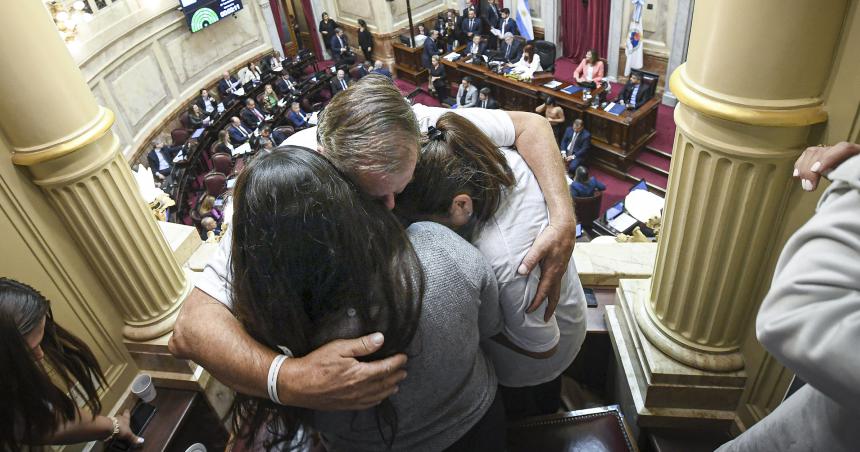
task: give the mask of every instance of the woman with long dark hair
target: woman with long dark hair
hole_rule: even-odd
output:
[[[561,373],[572,363],[585,337],[586,326],[584,293],[572,259],[562,280],[560,301],[554,315],[546,316],[546,304],[529,313],[529,306],[535,295],[540,273],[520,275],[518,270],[525,255],[538,236],[549,224],[546,202],[535,177],[523,158],[512,148],[500,148],[467,119],[455,113],[445,113],[436,122],[423,145],[412,181],[398,197],[395,212],[409,221],[437,221],[452,228],[478,248],[493,268],[499,283],[499,302],[502,307],[504,328],[502,333],[483,343],[484,350],[490,355],[499,379],[501,392],[509,419],[556,412],[560,406]]]
[[[365,61],[373,62],[373,57],[372,53],[373,49],[373,39],[366,22],[364,19],[359,19],[358,22],[359,27],[358,32],[358,39],[359,45],[363,53]]]
[[[52,444],[71,444],[119,438],[136,445],[143,443],[143,439],[135,436],[129,428],[128,412],[121,416],[109,417],[98,415],[102,408],[98,395],[98,387],[106,384],[104,376],[93,354],[85,343],[54,322],[48,300],[30,286],[7,278],[0,278],[0,378],[0,451],[18,451],[25,447]],[[43,363],[49,366],[56,380],[62,381],[62,387],[54,384]],[[89,413],[78,408],[77,400],[83,401]]]
[[[365,359],[372,360],[404,352],[410,356],[407,378],[397,392],[374,409],[351,412],[319,412],[279,405],[276,386],[267,400],[237,395],[233,409],[236,431],[241,431],[251,447],[257,434],[266,424],[272,436],[265,448],[301,439],[306,427],[320,431],[328,450],[499,450],[504,447],[503,414],[495,397],[496,381],[490,364],[478,345],[481,339],[498,333],[500,316],[494,275],[476,249],[448,229],[433,223],[416,223],[405,232],[395,217],[378,202],[363,194],[319,153],[303,148],[287,146],[254,160],[239,177],[235,189],[235,211],[232,226],[232,295],[236,315],[253,338],[284,355],[298,359],[331,340],[358,337],[378,331],[385,335],[384,347]],[[277,358],[270,372],[277,375]]]
[[[512,71],[527,79],[532,79],[535,72],[539,72],[543,70],[541,66],[540,57],[536,52],[534,45],[528,44],[524,47],[521,59],[515,63],[511,64],[509,62],[508,66],[512,68]]]

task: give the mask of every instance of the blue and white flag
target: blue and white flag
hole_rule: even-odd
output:
[[[515,20],[521,35],[523,37],[528,41],[534,39],[532,21],[529,4],[529,0],[519,0],[517,6]]]

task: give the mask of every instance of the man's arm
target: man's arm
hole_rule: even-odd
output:
[[[352,410],[365,409],[375,405],[396,392],[398,383],[406,377],[406,371],[401,369],[406,361],[405,355],[399,354],[379,361],[366,363],[357,361],[356,357],[365,356],[379,349],[382,344],[382,335],[377,333],[357,339],[332,341],[304,357],[288,359],[283,363],[278,376],[278,395],[283,404],[318,410]],[[247,334],[239,322],[225,306],[204,292],[195,288],[182,307],[169,343],[170,352],[179,358],[190,359],[202,366],[221,382],[239,392],[257,397],[267,398],[266,381],[270,364],[277,353],[257,342]]]
[[[560,151],[548,122],[541,116],[531,113],[510,111],[509,114],[516,130],[515,146],[526,161],[536,178],[542,190],[549,212],[550,224],[538,237],[524,259],[519,271],[520,274],[529,274],[537,264],[541,265],[542,276],[535,296],[527,312],[534,312],[544,300],[548,298],[548,305],[545,316],[545,321],[551,317],[559,301],[562,278],[567,269],[574,245],[576,223],[572,201],[567,184],[563,162],[558,158]]]
[[[584,134],[580,144],[573,153],[578,157],[583,157],[588,150],[590,149],[591,145],[591,138],[590,134]]]

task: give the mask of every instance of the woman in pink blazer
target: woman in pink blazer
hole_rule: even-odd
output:
[[[595,49],[590,49],[586,54],[585,58],[581,62],[574,72],[573,76],[576,82],[580,83],[591,82],[597,84],[601,82],[604,76],[604,63],[600,59]]]

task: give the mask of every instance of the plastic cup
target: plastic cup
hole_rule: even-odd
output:
[[[156,397],[156,390],[152,381],[152,377],[147,374],[140,374],[133,380],[131,388],[132,393],[144,402],[149,403]]]

